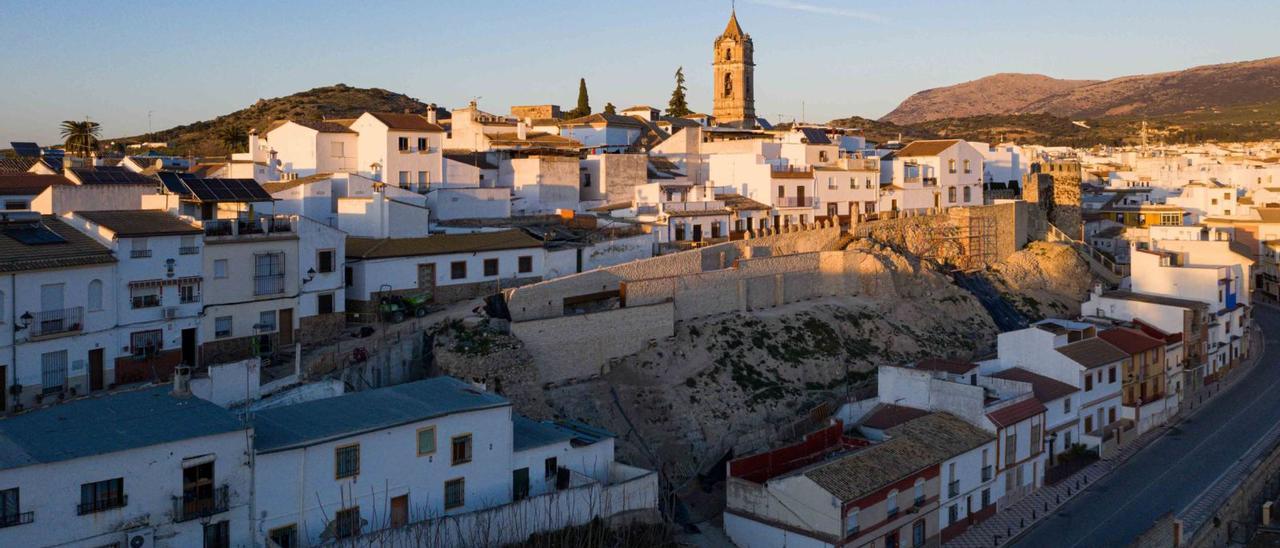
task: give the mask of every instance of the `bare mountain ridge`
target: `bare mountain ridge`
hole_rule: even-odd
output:
[[[1000,73],[975,80],[951,86],[929,89],[915,93],[880,120],[900,124],[910,124],[938,119],[1021,112],[1028,105],[1034,101],[1076,88],[1097,83],[1093,80],[1062,80],[1039,74],[1009,73]]]
[[[1032,74],[999,74],[965,83],[915,93],[880,120],[908,124],[945,118],[974,116],[985,114],[1018,114],[1045,113],[1065,117],[1093,118],[1115,116],[1156,116],[1280,100],[1280,56],[1256,60],[1195,67],[1179,71],[1121,77],[1103,81],[1063,80]]]

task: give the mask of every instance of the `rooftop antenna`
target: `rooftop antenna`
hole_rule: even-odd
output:
[[[806,106],[805,101],[802,101],[802,109],[801,120],[801,124],[804,124],[806,120],[807,119],[805,114],[806,110]]]

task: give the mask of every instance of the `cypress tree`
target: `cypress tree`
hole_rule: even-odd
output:
[[[611,115],[616,114],[616,108],[611,102],[607,102],[604,107],[603,112]]]
[[[686,89],[684,84],[685,80],[681,66],[677,70],[675,74],[676,86],[672,93],[667,110],[667,115],[673,117],[681,117],[686,116],[692,113],[688,107],[685,93]]]
[[[576,108],[572,112],[572,117],[579,117],[586,116],[591,114],[591,108],[589,104],[589,99],[585,78],[580,78],[580,81]]]

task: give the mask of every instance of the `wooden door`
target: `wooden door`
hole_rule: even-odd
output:
[[[98,348],[90,350],[88,356],[90,375],[90,391],[96,391],[104,389],[104,349]]]
[[[181,331],[181,341],[182,361],[184,365],[192,366],[196,366],[196,352],[197,328],[188,328]]]
[[[409,520],[408,501],[408,494],[397,496],[391,499],[390,520],[390,527],[394,528],[406,526]]]
[[[434,292],[436,281],[435,264],[418,264],[418,289],[425,295],[428,302],[434,302]]]
[[[278,319],[279,341],[281,347],[285,346],[292,345],[294,332],[293,327],[293,310],[289,308],[279,310]]]

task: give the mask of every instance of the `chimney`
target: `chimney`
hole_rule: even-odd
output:
[[[527,124],[523,121],[519,121],[516,126],[517,132],[517,138],[522,141],[527,139]]]
[[[427,120],[429,123],[436,124],[437,122],[437,106],[434,102],[428,105],[427,112]]]
[[[256,159],[259,151],[259,138],[256,129],[251,128],[248,132],[248,150],[251,159]]]
[[[185,365],[180,365],[175,368],[173,376],[173,388],[172,395],[179,397],[191,396],[190,387],[190,379],[191,371],[189,366]]]
[[[90,165],[94,167],[103,165],[102,161],[99,157],[96,151],[90,151]]]

